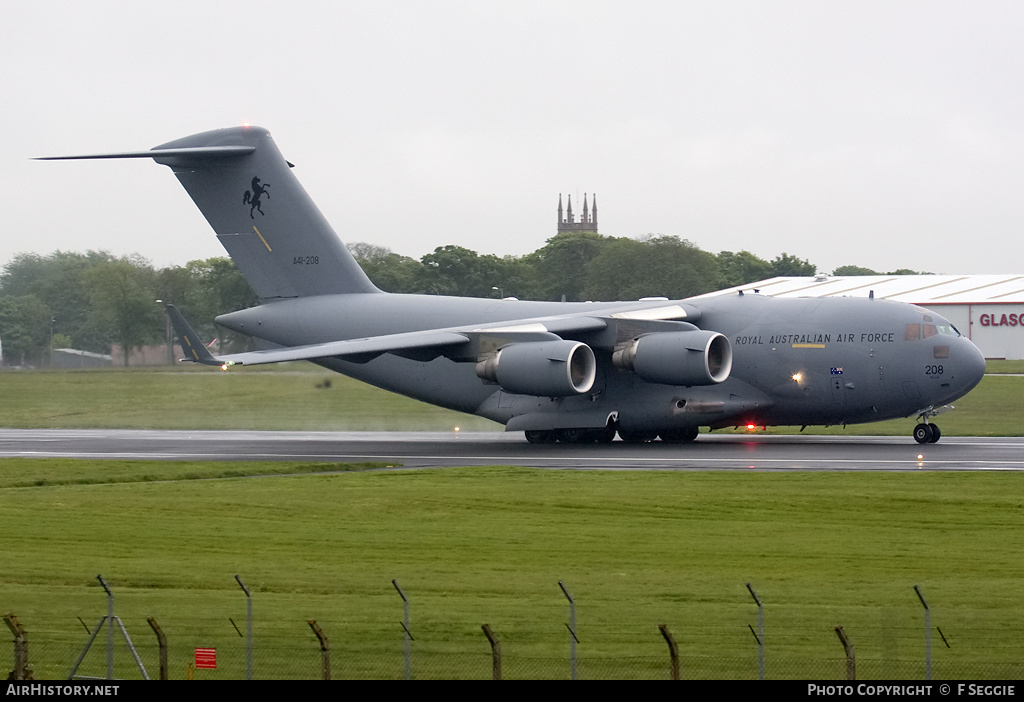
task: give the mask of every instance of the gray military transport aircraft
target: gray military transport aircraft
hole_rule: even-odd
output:
[[[224,366],[307,360],[390,391],[503,423],[508,431],[524,431],[529,442],[611,442],[617,433],[624,442],[692,442],[701,426],[841,425],[917,415],[913,436],[920,443],[936,442],[942,433],[931,420],[979,383],[986,367],[980,351],[941,316],[922,307],[872,298],[818,298],[784,299],[744,292],[688,300],[644,299],[638,301],[570,303],[389,294],[375,288],[302,187],[267,130],[252,125],[199,133],[145,151],[52,158],[150,158],[171,168],[262,301],[258,306],[217,317],[217,324],[252,337],[260,351],[213,357],[173,306],[167,307],[190,361]]]

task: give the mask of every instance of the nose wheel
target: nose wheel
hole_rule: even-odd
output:
[[[921,423],[916,425],[913,431],[913,436],[916,442],[920,444],[935,443],[941,438],[941,431],[938,425],[927,423]]]

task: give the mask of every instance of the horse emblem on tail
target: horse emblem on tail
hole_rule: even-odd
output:
[[[242,204],[250,204],[250,218],[254,220],[254,210],[259,210],[262,216],[264,213],[261,207],[260,199],[265,194],[268,200],[270,196],[268,189],[271,184],[261,184],[259,178],[254,176],[251,182],[252,187],[251,191],[247,190],[243,196]]]

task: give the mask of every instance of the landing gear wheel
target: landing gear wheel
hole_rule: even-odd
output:
[[[598,444],[609,444],[614,440],[616,433],[615,428],[610,427],[600,429],[590,430],[592,434],[594,442]]]
[[[579,428],[558,429],[554,433],[557,440],[561,443],[573,444],[590,443],[591,439],[588,435],[587,430]]]
[[[927,424],[917,424],[913,431],[913,436],[916,442],[920,444],[934,443],[937,439],[933,430],[933,425]]]
[[[532,444],[539,444],[554,443],[554,437],[553,432],[544,430],[527,430],[525,433],[525,437],[528,442]]]
[[[941,437],[941,431],[938,425],[934,424],[928,425],[931,427],[932,433],[929,443],[934,443],[938,442]]]

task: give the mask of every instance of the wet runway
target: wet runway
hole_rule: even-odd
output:
[[[679,444],[541,445],[526,444],[521,433],[387,432],[288,432],[110,430],[0,430],[0,457],[58,457],[167,460],[282,460],[395,463],[407,467],[478,465],[515,465],[554,469],[673,470],[748,470],[771,471],[804,470],[852,471],[956,470],[1024,470],[1024,438],[944,437],[938,444],[918,445],[909,437],[775,436],[725,433],[703,434],[694,444]]]

